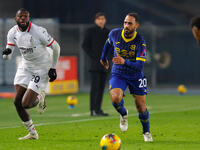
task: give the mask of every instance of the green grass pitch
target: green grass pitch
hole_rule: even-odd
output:
[[[103,104],[104,111],[110,113],[109,117],[90,117],[89,110],[89,94],[77,94],[79,102],[77,106],[73,109],[69,109],[66,102],[67,95],[57,96],[47,96],[47,109],[44,114],[40,115],[37,113],[36,108],[30,110],[33,121],[39,134],[39,140],[34,140],[18,141],[18,137],[24,136],[28,133],[18,117],[13,104],[13,100],[9,99],[0,99],[0,150],[100,150],[99,142],[103,135],[109,133],[116,133],[121,138],[122,142],[121,150],[200,150],[200,95],[186,95],[182,96],[178,95],[159,95],[153,94],[147,96],[147,105],[150,112],[151,133],[152,133],[154,139],[154,143],[145,143],[143,140],[142,131],[142,127],[139,121],[132,96],[126,93],[125,104],[129,111],[129,127],[126,133],[121,133],[119,126],[119,115],[113,108],[108,94],[105,94]]]

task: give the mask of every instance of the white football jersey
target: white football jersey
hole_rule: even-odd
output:
[[[30,22],[28,27],[26,31],[23,32],[19,30],[18,26],[16,25],[9,30],[7,37],[7,48],[11,48],[13,51],[13,46],[17,46],[20,51],[22,58],[22,60],[18,67],[24,68],[35,69],[41,69],[45,68],[46,69],[50,68],[52,64],[51,61],[50,55],[47,49],[54,41],[54,39],[50,36],[45,28],[36,25]]]

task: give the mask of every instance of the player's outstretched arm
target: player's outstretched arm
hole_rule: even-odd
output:
[[[52,67],[50,69],[48,74],[50,79],[48,80],[51,82],[53,82],[57,77],[56,69],[56,65],[58,61],[58,59],[60,55],[60,46],[59,45],[55,40],[52,45],[50,47],[53,51],[53,58]]]

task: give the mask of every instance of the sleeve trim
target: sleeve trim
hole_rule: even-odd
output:
[[[145,58],[137,57],[136,56],[136,60],[143,61],[145,62],[147,60]]]
[[[55,39],[53,39],[50,44],[47,45],[47,47],[51,46],[53,44],[54,40]]]
[[[7,43],[7,45],[13,46],[17,46],[15,45],[17,44]]]
[[[30,22],[28,27],[27,32],[29,32],[31,28],[31,22]]]

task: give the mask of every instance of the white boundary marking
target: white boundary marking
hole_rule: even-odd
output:
[[[115,116],[101,117],[97,117],[99,116],[85,119],[74,120],[68,121],[55,122],[51,122],[43,123],[35,124],[35,126],[43,126],[48,125],[63,124],[67,124],[79,122],[93,121],[98,120],[106,120],[110,119],[119,118],[119,116]],[[154,112],[150,112],[150,114],[166,113],[175,112],[179,112],[183,111],[196,110],[200,109],[200,107],[195,107],[191,108],[186,108],[173,111],[162,111]],[[0,130],[6,129],[17,128],[23,127],[23,125],[17,125],[19,126],[4,127],[0,127]],[[128,116],[136,116],[139,114],[135,113],[137,114],[131,114]],[[83,113],[86,114],[88,113]]]

